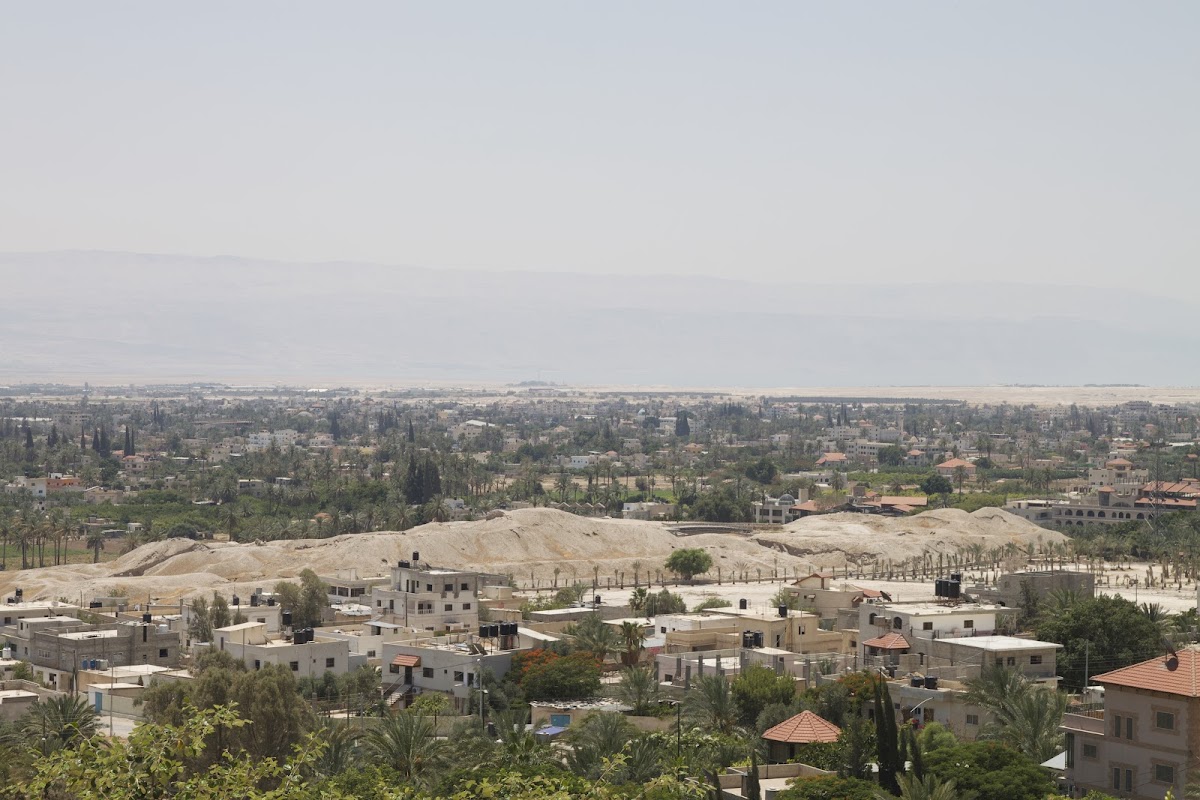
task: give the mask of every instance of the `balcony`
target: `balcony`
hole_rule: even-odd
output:
[[[1104,736],[1104,713],[1102,709],[1095,710],[1081,710],[1064,714],[1061,728],[1066,731],[1100,736]]]

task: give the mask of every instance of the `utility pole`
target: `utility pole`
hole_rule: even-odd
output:
[[[1090,641],[1085,640],[1085,665],[1084,678],[1082,690],[1086,692],[1089,680],[1089,669]]]

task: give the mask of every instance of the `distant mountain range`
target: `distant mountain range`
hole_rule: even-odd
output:
[[[1194,367],[1200,341],[1192,303],[1125,290],[1001,283],[909,284],[880,285],[783,283],[767,284],[697,277],[470,271],[354,263],[290,263],[250,259],[74,251],[0,254],[0,380],[219,380],[237,383],[348,381],[357,383],[554,381],[560,383],[698,386],[811,386],[1134,383],[1172,386],[1200,382]]]

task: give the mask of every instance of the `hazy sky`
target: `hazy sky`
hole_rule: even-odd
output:
[[[665,2],[542,3],[21,2],[0,5],[0,250],[98,249],[315,260],[346,259],[438,266],[628,273],[655,272],[806,281],[1004,279],[1118,286],[1136,281],[1155,293],[1199,292],[1197,220],[1200,216],[1200,2],[741,3]]]

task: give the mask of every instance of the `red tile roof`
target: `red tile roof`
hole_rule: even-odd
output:
[[[864,646],[887,650],[905,650],[911,647],[910,643],[900,634],[892,632],[876,638],[862,642]]]
[[[805,710],[799,714],[765,731],[762,738],[771,741],[796,744],[804,744],[818,742],[836,742],[841,732],[839,728],[811,711]]]
[[[960,466],[967,468],[974,468],[975,465],[960,458],[953,458],[937,465],[937,468],[956,468]]]
[[[1099,684],[1122,686],[1194,698],[1200,697],[1200,650],[1193,648],[1180,649],[1174,659],[1165,655],[1137,664],[1096,676],[1092,679]]]
[[[420,656],[401,654],[395,657],[391,663],[393,666],[404,667],[415,667],[420,666],[421,661]]]

